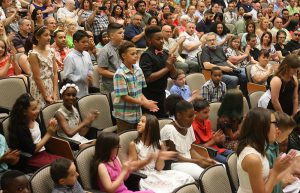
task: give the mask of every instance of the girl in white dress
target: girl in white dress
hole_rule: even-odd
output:
[[[192,176],[196,180],[198,180],[200,175],[206,167],[210,166],[215,164],[215,161],[212,159],[204,157],[197,153],[192,147],[192,145],[196,140],[192,126],[191,126],[194,119],[195,114],[194,109],[192,104],[184,100],[181,100],[174,105],[175,109],[173,112],[175,112],[175,119],[173,123],[165,125],[160,131],[161,135],[161,140],[165,142],[169,150],[178,152],[178,162],[172,163],[170,169],[184,172]]]
[[[269,164],[266,155],[267,143],[275,141],[277,133],[276,122],[275,116],[268,110],[261,108],[254,108],[247,114],[243,122],[239,138],[239,142],[237,150],[238,159],[237,162],[237,171],[240,185],[237,193],[271,193],[275,185],[281,180],[284,175],[282,175],[288,167],[291,161],[295,155],[291,155],[291,154],[279,156],[276,160],[271,171],[269,168]]]
[[[139,134],[138,138],[130,143],[129,154],[130,160],[137,161],[137,168],[143,173],[147,175],[147,179],[141,179],[140,184],[140,190],[151,190],[157,193],[171,193],[175,189],[185,184],[189,183],[194,182],[194,179],[189,175],[185,173],[173,170],[161,170],[164,168],[165,164],[164,160],[176,157],[178,153],[169,151],[164,151],[165,147],[160,141],[160,134],[159,125],[158,121],[156,117],[152,115],[147,114],[142,116],[139,123],[138,122],[137,130]]]

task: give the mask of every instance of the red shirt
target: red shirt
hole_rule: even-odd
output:
[[[4,68],[6,66],[4,65],[9,65],[9,68],[6,75],[5,76],[5,77],[9,77],[15,75],[14,70],[14,68],[11,62],[10,61],[10,56],[8,53],[0,62],[0,69]]]
[[[192,125],[196,139],[196,144],[204,144],[208,142],[212,139],[213,133],[212,134],[211,123],[209,119],[203,121],[205,122],[202,123],[195,119],[194,120],[192,124]],[[226,150],[224,148],[220,148],[216,145],[210,146],[218,150],[218,154],[222,153]]]

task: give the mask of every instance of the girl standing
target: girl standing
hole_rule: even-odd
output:
[[[276,71],[275,76],[271,79],[270,84],[271,99],[268,104],[267,108],[277,111],[282,111],[290,115],[295,115],[297,111],[298,105],[298,81],[296,77],[297,72],[300,65],[300,61],[297,55],[288,55],[281,63],[278,68],[277,73]]]
[[[27,92],[18,98],[15,103],[13,107],[10,115],[9,130],[9,139],[10,145],[12,149],[18,149],[23,152],[28,153],[33,155],[28,159],[26,164],[33,167],[38,168],[51,163],[59,157],[55,155],[47,153],[44,146],[55,133],[57,129],[57,122],[54,118],[50,120],[45,134],[43,136],[38,122],[36,121],[38,117],[39,113],[39,106],[37,101],[31,96]]]
[[[102,132],[98,137],[96,141],[95,154],[93,160],[93,166],[92,171],[95,171],[94,176],[96,180],[97,187],[102,191],[112,193],[132,193],[133,191],[128,190],[124,183],[124,182],[128,177],[136,162],[128,161],[121,166],[121,163],[118,157],[118,152],[120,147],[119,142],[120,140],[117,134],[113,133],[106,133]],[[153,193],[155,192],[149,191],[134,191],[137,193]]]
[[[237,171],[240,184],[238,191],[238,193],[271,193],[275,185],[281,180],[284,175],[281,175],[289,168],[290,162],[296,154],[293,153],[289,154],[280,156],[276,159],[271,170],[269,168],[269,164],[268,160],[266,156],[266,145],[270,143],[274,143],[276,139],[277,128],[275,124],[277,123],[274,114],[267,110],[262,108],[254,108],[247,114],[243,122],[241,129],[237,151],[238,158],[237,163]]]
[[[28,60],[31,66],[32,73],[30,77],[30,90],[32,95],[38,102],[41,107],[43,107],[54,102],[58,99],[58,79],[57,68],[54,51],[48,46],[50,42],[51,37],[50,36],[50,31],[44,26],[35,29],[34,35],[33,42],[36,46],[33,50],[29,52]]]
[[[193,178],[187,174],[179,171],[171,170],[162,170],[165,165],[164,159],[169,159],[177,155],[175,152],[171,152],[163,151],[165,148],[164,144],[160,142],[160,133],[159,124],[157,118],[153,115],[147,114],[142,116],[139,123],[138,122],[137,130],[139,134],[138,138],[130,143],[129,152],[129,159],[137,162],[137,168],[143,173],[147,175],[147,179],[141,179],[140,184],[141,189],[150,189],[157,193],[169,193],[178,187],[188,183],[194,182]]]

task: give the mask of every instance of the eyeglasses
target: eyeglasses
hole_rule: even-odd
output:
[[[269,122],[272,124],[273,122],[273,124],[278,125],[278,122],[276,120],[274,121]]]
[[[300,33],[294,33],[294,35],[299,37],[300,35]]]

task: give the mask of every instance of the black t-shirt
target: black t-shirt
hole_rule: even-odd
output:
[[[290,51],[290,53],[296,50],[300,49],[300,44],[296,41],[292,40],[290,41],[286,44],[284,49],[286,53],[289,53]]]

